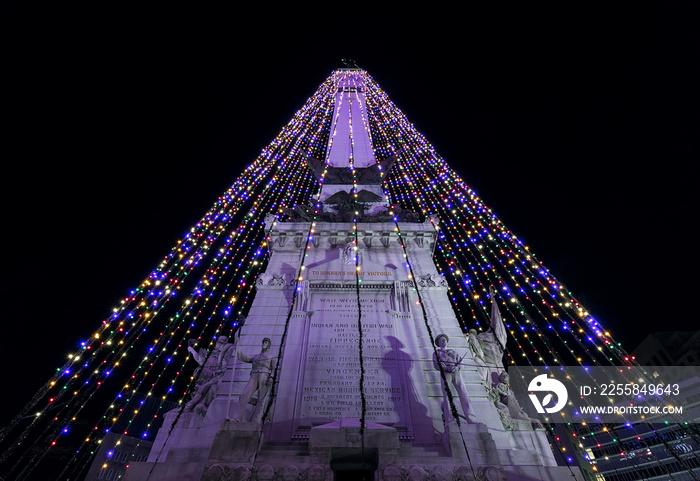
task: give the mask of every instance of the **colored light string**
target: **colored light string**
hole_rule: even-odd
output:
[[[157,398],[162,408],[170,402],[181,404],[191,382],[191,362],[185,346],[188,338],[195,338],[203,346],[211,347],[215,336],[231,334],[240,326],[233,324],[245,316],[254,297],[255,278],[265,269],[271,251],[263,220],[266,215],[279,216],[292,207],[315,204],[317,216],[320,186],[306,166],[306,157],[326,158],[338,127],[332,125],[337,82],[344,73],[338,71],[331,74],[192,229],[183,236],[142,283],[127,294],[95,332],[80,342],[69,358],[0,433],[3,449],[0,461],[2,475],[15,474],[30,461],[35,464],[56,446],[64,447],[84,417],[90,427],[77,449],[80,462],[88,462],[106,433],[118,425],[147,427],[142,434],[126,428],[128,435],[153,440],[151,427],[162,410],[146,421],[140,409],[125,411],[143,396]],[[377,160],[396,156],[397,162],[384,181],[385,196],[392,205],[439,218],[434,263],[448,281],[448,295],[462,328],[481,327],[488,314],[488,287],[498,288],[499,304],[510,337],[506,356],[508,364],[547,365],[635,365],[634,360],[552,273],[547,270],[524,242],[507,229],[479,197],[446,163],[367,73],[357,71],[365,88],[365,104],[360,106],[360,121],[369,133]],[[82,470],[77,460],[64,470],[65,475]],[[107,408],[92,406],[108,397]]]

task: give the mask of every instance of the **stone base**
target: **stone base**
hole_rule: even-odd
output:
[[[213,464],[234,462],[241,463],[252,463],[259,446],[261,431],[261,425],[257,423],[243,422],[237,422],[230,420],[225,420],[221,425],[213,441],[207,465]]]
[[[141,481],[145,480],[152,481],[200,481],[202,472],[202,468],[201,464],[195,463],[169,462],[136,462],[131,464],[120,481]]]
[[[172,448],[166,452],[165,458],[159,462],[139,462],[131,463],[123,481],[139,481],[147,479],[151,481],[198,481],[206,479],[244,480],[248,478],[250,471],[247,465],[252,465],[258,448],[261,434],[261,425],[256,423],[242,422],[234,422],[226,419],[220,426],[209,449],[187,449],[182,447]],[[225,477],[217,477],[219,472],[226,470]]]
[[[360,430],[360,420],[356,418],[343,418],[341,420],[312,428],[310,432],[309,447],[311,454],[330,456],[332,449],[345,448],[353,449],[368,448],[377,448],[380,462],[385,463],[393,462],[398,458],[399,450],[399,442],[398,433],[396,429],[369,421],[365,423],[364,436],[364,445]]]
[[[496,443],[493,438],[488,427],[484,424],[469,424],[462,422],[460,427],[455,423],[448,424],[445,434],[446,433],[453,462],[460,464],[483,465],[500,465],[501,463]]]
[[[566,467],[520,466],[511,466],[507,467],[487,465],[454,465],[446,463],[430,466],[409,463],[384,466],[380,466],[376,473],[375,480],[380,481],[400,480],[443,481],[451,481],[455,480],[466,481],[561,481],[565,480],[576,481],[585,481],[577,467],[570,470]]]
[[[310,448],[323,448],[360,447],[361,442],[360,431],[361,426],[359,418],[343,418],[341,420],[314,427],[310,430]],[[397,430],[391,427],[367,421],[364,430],[364,446],[369,447],[375,447],[383,451],[399,450],[399,442]]]
[[[532,431],[496,431],[483,424],[463,424],[459,427],[451,423],[445,433],[446,448],[441,448],[438,443],[431,448],[429,443],[422,447],[399,441],[396,429],[367,421],[364,432],[364,451],[360,434],[360,424],[357,418],[345,418],[338,421],[314,427],[310,432],[309,442],[277,443],[260,443],[261,426],[255,423],[241,423],[225,420],[219,427],[206,462],[183,462],[181,455],[170,454],[164,462],[132,463],[123,480],[130,481],[257,481],[276,479],[294,481],[331,481],[334,477],[333,471],[346,473],[349,468],[354,473],[366,467],[365,472],[373,471],[375,481],[402,479],[430,481],[554,481],[565,480],[584,481],[579,469],[545,464],[549,461],[538,458],[536,452],[537,433]],[[521,442],[513,444],[512,438],[522,438]]]

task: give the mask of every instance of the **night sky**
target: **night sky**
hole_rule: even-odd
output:
[[[664,11],[636,2],[565,10],[494,7],[489,11],[414,12],[410,21],[377,10],[355,11],[320,21],[292,22],[285,26],[261,12],[258,16],[204,12],[67,11],[63,5],[55,11],[29,12],[10,9],[4,16],[3,90],[4,312],[2,361],[14,396],[3,399],[3,421],[11,416],[97,326],[128,290],[138,285],[268,143],[344,57],[366,69],[436,149],[503,221],[629,351],[652,331],[699,329],[696,307],[698,112],[698,14],[690,4],[665,4]]]

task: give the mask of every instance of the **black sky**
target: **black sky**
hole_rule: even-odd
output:
[[[410,19],[395,15],[397,11],[356,10],[304,22],[266,12],[248,13],[96,10],[10,11],[5,14],[3,124],[5,255],[3,363],[9,372],[7,382],[19,386],[9,410],[24,403],[86,335],[90,334],[129,289],[139,284],[301,106],[344,57],[351,58],[367,70],[455,170],[629,351],[653,331],[698,329],[696,305],[698,110],[698,15],[691,3],[660,6],[635,3],[515,10],[505,5],[473,10],[410,12]]]

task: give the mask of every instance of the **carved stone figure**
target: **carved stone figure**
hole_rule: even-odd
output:
[[[229,362],[234,344],[228,343],[228,338],[224,336],[219,336],[216,341],[214,348],[211,352],[203,348],[198,351],[194,349],[195,340],[191,338],[188,342],[188,351],[192,353],[194,359],[200,365],[195,371],[194,375],[197,380],[193,391],[191,400],[185,405],[184,411],[187,412],[195,411],[199,414],[205,414],[209,405],[216,395],[218,391],[219,383],[225,372]]]
[[[491,317],[491,325],[487,331],[476,335],[483,349],[485,364],[489,371],[489,375],[487,381],[487,387],[491,387],[497,383],[501,372],[504,372],[503,363],[502,361],[504,353],[507,336],[504,324],[497,306],[495,291],[491,289],[492,308]]]
[[[350,265],[362,264],[362,256],[360,251],[356,250],[352,244],[348,244],[343,248],[341,256],[343,264]]]
[[[454,390],[459,397],[464,416],[468,423],[472,424],[477,423],[472,414],[469,399],[460,374],[460,365],[463,357],[458,357],[455,351],[451,349],[447,349],[447,344],[449,341],[448,335],[441,334],[436,337],[435,341],[438,347],[433,356],[434,367],[444,373],[444,380],[441,375],[441,383],[443,391],[445,403],[444,414],[446,420],[450,418],[450,408],[447,393],[448,387]],[[449,386],[444,385],[446,380]]]
[[[473,357],[474,362],[476,365],[478,374],[479,374],[485,386],[490,387],[487,383],[489,370],[486,364],[485,356],[482,345],[482,341],[478,340],[478,335],[476,329],[470,329],[468,332],[468,345]]]
[[[522,409],[509,386],[509,377],[508,373],[504,371],[499,375],[499,382],[494,386],[494,390],[498,395],[498,399],[496,399],[495,404],[496,408],[505,413],[512,419],[531,421],[531,419]]]
[[[249,380],[240,396],[238,405],[237,412],[233,419],[235,421],[248,421],[248,419],[244,419],[247,406],[253,394],[257,393],[257,401],[254,410],[249,421],[261,423],[265,408],[265,399],[273,380],[271,375],[272,369],[273,358],[270,352],[271,340],[267,337],[262,340],[262,348],[260,353],[253,355],[248,355],[239,350],[237,356],[239,360],[252,364],[252,368]]]

